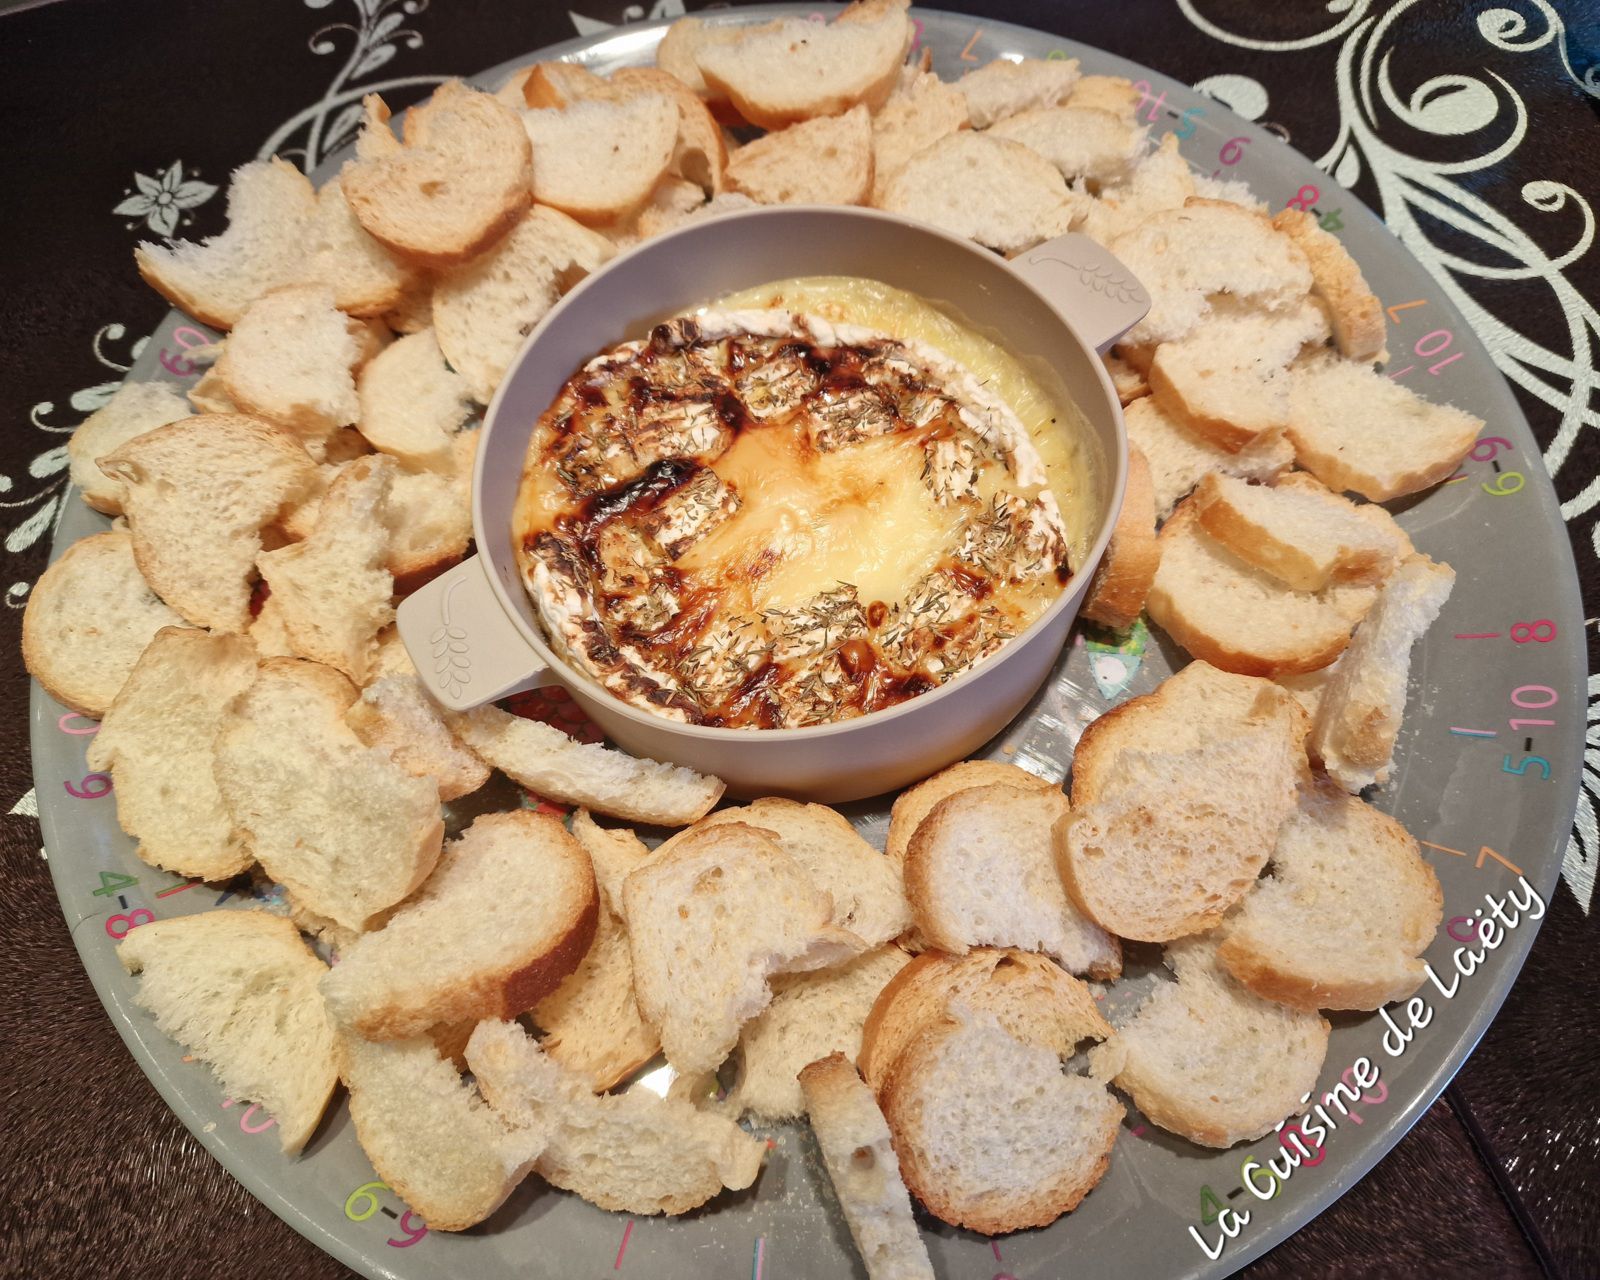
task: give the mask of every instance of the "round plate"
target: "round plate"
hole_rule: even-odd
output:
[[[1304,1126],[1313,1155],[1292,1168],[1278,1135],[1226,1151],[1203,1150],[1148,1126],[1131,1108],[1106,1178],[1077,1210],[1050,1227],[993,1241],[922,1218],[935,1269],[943,1276],[1223,1276],[1288,1237],[1370,1169],[1432,1102],[1483,1033],[1519,970],[1557,880],[1580,782],[1585,670],[1579,590],[1565,529],[1532,435],[1487,352],[1423,269],[1358,201],[1274,136],[1181,84],[1121,59],[1022,27],[917,10],[919,39],[946,80],[998,56],[1078,57],[1085,71],[1129,76],[1146,94],[1141,112],[1156,136],[1172,130],[1197,172],[1244,179],[1274,209],[1300,204],[1343,239],[1390,310],[1390,375],[1429,398],[1463,406],[1491,424],[1461,473],[1396,513],[1421,550],[1456,567],[1456,591],[1416,654],[1396,779],[1374,797],[1421,839],[1443,885],[1446,921],[1427,955],[1431,974],[1415,998],[1380,1015],[1337,1015],[1318,1099],[1378,1073],[1366,1089],[1344,1089]],[[106,778],[88,775],[84,754],[94,727],[33,687],[32,743],[41,821],[56,889],[83,962],[119,1032],[168,1103],[202,1143],[271,1210],[328,1252],[367,1276],[510,1278],[624,1272],[667,1280],[728,1276],[835,1277],[862,1272],[804,1125],[781,1127],[757,1186],[678,1220],[628,1220],[529,1179],[487,1225],[463,1234],[430,1233],[372,1173],[339,1102],[301,1158],[282,1157],[270,1118],[223,1097],[209,1071],[155,1029],[114,955],[116,938],[147,920],[240,902],[234,895],[172,878],[140,862],[118,828]],[[1065,777],[1080,729],[1117,702],[1155,686],[1183,657],[1141,626],[1122,642],[1076,633],[1047,687],[986,753],[1055,778]],[[664,23],[558,45],[535,56],[573,58],[601,72],[649,60]],[[130,378],[174,378],[185,348],[209,336],[175,312],[146,344]],[[1156,949],[1131,948],[1129,975],[1108,1002],[1113,1021],[1155,977]],[[107,522],[75,501],[60,522],[54,553]],[[853,805],[851,818],[881,848],[888,805]],[[534,54],[479,77],[492,86]]]

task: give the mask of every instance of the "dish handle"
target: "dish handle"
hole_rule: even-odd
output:
[[[1073,233],[1051,239],[1009,260],[1012,268],[1068,318],[1101,354],[1148,313],[1152,298],[1127,267],[1095,241],[1081,234]]]
[[[491,589],[487,565],[475,555],[430,581],[399,604],[396,621],[402,641],[428,693],[444,707],[462,712],[509,695],[555,682],[554,675],[513,624]]]

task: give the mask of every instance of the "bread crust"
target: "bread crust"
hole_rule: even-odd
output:
[[[1341,353],[1351,360],[1387,362],[1385,316],[1380,302],[1368,285],[1358,264],[1335,236],[1323,230],[1312,215],[1300,209],[1286,208],[1272,218],[1274,227],[1291,237],[1311,264],[1314,291],[1327,303],[1335,339]]]
[[[1156,531],[1155,497],[1149,465],[1142,452],[1130,442],[1128,475],[1123,505],[1117,517],[1110,542],[1079,614],[1122,632],[1138,619],[1160,565],[1161,550]]]

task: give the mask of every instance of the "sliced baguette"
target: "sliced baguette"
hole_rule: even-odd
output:
[[[662,69],[649,67],[629,67],[615,71],[608,82],[616,92],[631,93],[642,91],[661,93],[671,99],[678,110],[678,125],[669,172],[695,184],[708,196],[715,196],[724,189],[724,172],[728,159],[728,150],[720,127],[701,98],[679,78]]]
[[[410,263],[437,270],[461,265],[489,249],[520,220],[532,200],[531,146],[517,114],[491,96],[451,80],[440,86],[428,103],[407,113],[405,145],[396,142],[389,130],[387,109],[375,95],[367,98],[368,120],[358,144],[358,159],[343,170],[342,185],[351,208],[368,234]]]
[[[183,618],[152,593],[135,562],[131,537],[125,532],[113,530],[77,541],[43,573],[29,594],[22,621],[22,655],[27,669],[52,697],[85,716],[98,719],[105,715],[152,637],[164,628],[186,626]]]
[[[1291,237],[1305,255],[1312,271],[1314,291],[1328,307],[1333,335],[1341,354],[1354,361],[1379,362],[1387,360],[1385,319],[1382,306],[1366,282],[1360,268],[1337,237],[1322,229],[1316,217],[1300,209],[1285,208],[1272,218],[1274,227]]]
[[[1097,108],[1067,105],[1029,109],[1001,120],[990,129],[991,136],[1009,138],[1026,145],[1053,164],[1069,182],[1085,179],[1097,185],[1126,179],[1145,150],[1145,131],[1115,114]]]
[[[1071,192],[1054,166],[1020,143],[965,129],[941,138],[914,154],[889,181],[877,203],[883,209],[924,221],[1010,256],[1069,230],[1081,211],[1082,200]]]
[[[565,291],[615,253],[609,240],[554,209],[536,206],[523,217],[494,249],[471,264],[438,280],[433,295],[433,322],[439,346],[452,368],[466,378],[475,399],[486,405],[526,335]]]
[[[1130,80],[1124,77],[1093,74],[1080,76],[1067,100],[1068,105],[1106,111],[1132,124],[1137,123],[1139,109],[1143,101],[1143,96]]]
[[[1160,564],[1161,550],[1156,534],[1155,498],[1149,465],[1137,445],[1130,443],[1128,473],[1123,501],[1105,554],[1097,569],[1080,611],[1082,616],[1120,631],[1132,626],[1141,613]]]
[[[721,796],[724,783],[684,768],[635,758],[603,745],[579,743],[552,726],[486,706],[462,713],[446,712],[446,721],[458,738],[489,764],[543,797],[628,820],[674,826],[686,825],[705,815]]]
[[[1302,1109],[1302,1100],[1315,1088],[1326,1055],[1330,1026],[1315,1011],[1303,1012],[1256,996],[1232,978],[1216,959],[1217,937],[1213,935],[1168,946],[1167,961],[1176,971],[1177,981],[1160,983],[1118,1033],[1114,1044],[1091,1052],[1120,1060],[1114,1079],[1151,1123],[1206,1147],[1224,1148],[1268,1134],[1278,1122]]]
[[[874,1097],[847,1056],[837,1052],[807,1065],[797,1076],[804,1103],[838,1202],[870,1280],[934,1280],[934,1272],[913,1213],[887,1124]]]
[[[367,1039],[392,1040],[412,1036],[437,1023],[515,1016],[554,990],[579,964],[593,940],[599,906],[593,872],[585,852],[555,818],[525,810],[480,816],[459,838],[449,844],[420,892],[347,950],[323,983],[324,997],[337,1020]],[[495,921],[492,929],[481,927],[485,918]]]
[[[340,174],[328,179],[318,191],[316,215],[308,229],[305,256],[295,273],[295,283],[323,285],[331,289],[336,307],[350,316],[379,317],[399,306],[417,283],[418,271],[395,256],[363,228],[345,196]]]
[[[452,439],[450,468],[447,472],[403,470],[393,477],[388,498],[389,521],[388,566],[396,581],[396,593],[402,596],[461,559],[472,537],[471,508],[471,477],[481,431],[477,426],[457,433]]]
[[[467,1046],[468,1063],[489,1102],[511,1125],[551,1126],[549,1140],[535,1167],[542,1178],[604,1209],[641,1216],[686,1213],[727,1189],[742,1190],[756,1181],[766,1146],[725,1117],[697,1110],[691,1103],[640,1089],[614,1095],[593,1096],[578,1078],[554,1063],[515,1023],[487,1021],[479,1024]]]
[[[908,0],[862,0],[835,21],[821,26],[796,17],[735,29],[716,39],[701,41],[694,52],[695,62],[708,90],[727,98],[743,119],[770,131],[810,118],[842,114],[860,103],[875,111],[883,105],[895,85],[912,30],[907,14]]]
[[[986,129],[998,122],[1034,109],[1054,107],[1067,101],[1079,80],[1079,65],[1076,59],[1047,60],[998,58],[965,74],[953,84],[965,101],[970,122],[974,129]]]
[[[580,99],[564,107],[527,110],[520,118],[534,149],[533,188],[535,201],[589,223],[603,223],[622,218],[641,205],[667,170],[678,135],[679,111],[671,97],[650,90],[625,97]]]
[[[389,1043],[372,1043],[346,1032],[338,1037],[339,1073],[349,1092],[350,1111],[357,1137],[376,1173],[432,1230],[461,1231],[482,1221],[501,1205],[532,1168],[553,1129],[553,1123],[536,1116],[523,1116],[511,1125],[485,1103],[476,1086],[466,1081],[426,1035]]]
[[[630,830],[619,828],[604,828],[598,825],[586,809],[580,808],[573,813],[570,831],[590,856],[603,906],[620,919],[623,914],[623,883],[628,875],[651,857],[651,850]]]
[[[731,1096],[734,1107],[767,1125],[805,1115],[805,1101],[797,1076],[808,1064],[835,1052],[853,1059],[861,1049],[863,1023],[884,987],[911,960],[907,953],[891,945],[877,948],[836,967],[774,979],[772,1000],[766,1009],[744,1026],[739,1042],[742,1066],[739,1081]]]
[[[864,204],[871,194],[873,181],[873,123],[865,106],[857,106],[841,115],[807,120],[761,136],[735,151],[727,166],[727,186],[763,204]]]
[[[67,446],[71,480],[89,507],[108,515],[122,513],[122,484],[99,469],[95,460],[112,452],[128,441],[151,430],[192,414],[182,389],[170,382],[124,382],[106,403],[83,422],[68,439]]]
[[[306,240],[316,219],[316,194],[305,176],[285,160],[276,158],[248,163],[233,171],[227,196],[228,229],[202,242],[170,242],[165,247],[142,241],[134,253],[141,277],[173,304],[205,324],[227,330],[258,296],[293,280],[304,257]]]
[[[1147,377],[1148,366],[1140,369],[1116,349],[1101,357],[1120,402],[1125,408],[1150,393]]]
[[[357,384],[361,433],[373,447],[394,457],[410,468],[447,472],[453,469],[453,439],[471,414],[471,393],[466,380],[448,366],[431,327],[397,340],[361,369]]]
[[[1421,857],[1417,842],[1397,821],[1325,780],[1302,792],[1299,807],[1281,829],[1268,872],[1228,921],[1218,955],[1224,968],[1258,996],[1310,1012],[1320,1009],[1375,1009],[1410,996],[1425,978],[1421,954],[1432,941],[1442,918],[1442,894],[1436,874]]]
[[[154,591],[193,625],[240,633],[249,625],[250,587],[263,527],[312,486],[315,464],[292,435],[267,423],[241,415],[204,415],[183,419],[137,437],[98,461],[102,471],[125,485],[124,503],[138,568]]]
[[[1228,550],[1297,591],[1319,591],[1334,580],[1380,583],[1393,568],[1402,551],[1404,539],[1363,515],[1353,503],[1331,492],[1309,476],[1273,487],[1247,485],[1242,481],[1212,473],[1203,478],[1195,496],[1200,527]]]
[[[276,1120],[283,1152],[299,1153],[314,1132],[337,1084],[334,1038],[317,985],[326,968],[288,919],[257,910],[211,911],[152,921],[128,932],[117,948],[117,958],[128,972],[140,976],[136,1002],[155,1016],[157,1027],[207,1063],[232,1100],[256,1102]]]
[[[1063,1061],[1072,1056],[1082,1040],[1103,1040],[1113,1034],[1086,986],[1043,955],[1019,950],[976,948],[959,957],[928,951],[908,964],[882,989],[863,1026],[858,1064],[869,1086],[880,1091],[901,1053],[921,1031],[948,1017],[953,1003],[992,1013],[1008,1033],[1022,1042],[1049,1048]]]
[[[642,1015],[659,1030],[668,1061],[681,1073],[713,1072],[736,1044],[741,1027],[770,1003],[769,976],[826,967],[867,949],[860,938],[830,923],[832,901],[768,834],[742,824],[725,824],[703,830],[631,873],[624,884],[624,909],[633,957],[636,993]]]
[[[893,803],[885,850],[886,857],[903,866],[911,838],[920,824],[940,801],[958,791],[995,784],[1009,785],[1022,789],[1059,790],[1058,784],[1014,765],[982,759],[963,761],[951,765],[900,794]]]
[[[1124,1110],[1101,1083],[1085,1076],[1064,1074],[1053,1050],[1014,1039],[991,1013],[957,1007],[953,1018],[921,1031],[900,1056],[879,1096],[906,1184],[926,1209],[947,1223],[991,1235],[1047,1224],[1076,1207],[1106,1172]]]
[[[1313,755],[1347,791],[1354,792],[1387,781],[1392,771],[1394,749],[1405,707],[1412,648],[1436,619],[1454,585],[1455,573],[1448,564],[1436,563],[1424,555],[1412,555],[1395,570],[1359,629],[1337,672],[1325,689],[1309,745]]]
[[[906,84],[902,84],[872,118],[873,188],[871,203],[879,204],[890,180],[913,155],[934,142],[968,126],[968,109],[965,97],[955,88],[929,72],[917,71]]]
[[[436,786],[431,780],[412,777],[381,752],[364,746],[343,719],[358,693],[337,671],[298,659],[271,659],[261,665],[255,684],[235,701],[216,739],[215,776],[235,825],[246,834],[252,852],[268,873],[308,909],[358,932],[421,885],[437,863],[443,832]]]
[[[146,862],[179,875],[220,882],[244,871],[253,861],[249,847],[235,827],[212,775],[213,743],[228,706],[255,680],[257,655],[246,637],[208,634],[197,629],[166,627],[158,631],[132,668],[88,749],[89,768],[113,773],[117,816],[122,829],[139,840],[137,852]]]
[[[1206,474],[1214,472],[1246,479],[1270,482],[1294,464],[1294,450],[1282,432],[1270,433],[1235,454],[1192,432],[1148,396],[1129,403],[1124,414],[1131,445],[1136,445],[1149,463],[1157,516],[1163,522]]]
[[[1168,133],[1156,149],[1137,163],[1131,175],[1123,182],[1104,186],[1096,198],[1083,209],[1081,230],[1102,245],[1110,246],[1121,236],[1133,231],[1149,218],[1181,209],[1196,193],[1195,183],[1187,162],[1179,152],[1177,135]],[[1081,81],[1073,99],[1080,99],[1087,85]]]
[[[1449,477],[1470,450],[1485,423],[1462,409],[1430,402],[1369,366],[1328,356],[1305,360],[1292,371],[1288,434],[1301,465],[1334,491],[1353,491],[1377,503],[1424,490]]]
[[[1020,790],[1003,784],[963,790],[940,801],[919,825],[908,847],[905,868],[907,894],[920,935],[935,949],[961,956],[976,946],[1011,947],[1050,954],[1071,972],[1109,979],[1121,974],[1121,952],[1117,940],[1083,915],[1068,898],[1055,865],[1051,828],[1070,811],[1066,796],[1057,790]]]
[[[369,662],[369,682],[345,714],[345,721],[365,745],[385,751],[399,766],[414,776],[431,778],[438,784],[441,801],[448,802],[475,792],[487,782],[492,770],[451,733],[438,706],[429,698],[417,675],[373,675]]]

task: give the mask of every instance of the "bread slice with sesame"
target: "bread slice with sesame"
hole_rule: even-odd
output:
[[[95,460],[109,454],[128,441],[158,427],[191,415],[191,408],[181,388],[172,382],[124,382],[103,406],[84,420],[68,439],[67,446],[71,480],[86,503],[95,510],[113,516],[122,513],[122,484],[99,469]]]
[[[1054,107],[1067,101],[1079,81],[1079,63],[1074,59],[1020,59],[997,58],[978,68],[964,73],[952,86],[965,100],[971,126],[975,129],[984,129],[1031,110]]]
[[[280,428],[245,415],[202,415],[180,420],[134,438],[98,461],[102,471],[125,485],[123,502],[138,568],[154,591],[193,625],[229,632],[243,632],[250,623],[249,602],[262,529],[311,488],[316,467],[298,440]]]
[[[1227,922],[1218,954],[1223,968],[1257,995],[1301,1010],[1336,1009],[1374,1010],[1412,994],[1425,979],[1421,954],[1433,940],[1442,918],[1442,896],[1437,876],[1421,856],[1417,842],[1394,818],[1347,794],[1325,778],[1302,791],[1298,809],[1282,827],[1268,871]]]
[[[873,124],[867,108],[859,105],[841,115],[806,120],[756,138],[737,150],[728,162],[726,177],[728,187],[766,205],[790,203],[853,205],[865,203],[871,193],[873,180]]]
[[[907,1187],[930,1212],[947,1223],[990,1235],[1046,1225],[1075,1208],[1106,1173],[1124,1110],[1102,1083],[1083,1075],[1064,1074],[1053,1050],[1014,1039],[991,1013],[954,1006],[951,1017],[920,1032],[900,1055],[879,1097]]]
[[[959,956],[976,947],[1011,947],[1050,954],[1071,972],[1112,979],[1121,973],[1121,949],[1116,939],[1083,914],[1069,899],[1056,866],[1051,828],[1070,811],[1066,796],[1057,790],[1020,790],[1003,784],[961,791],[940,801],[917,828],[908,848],[905,867],[907,893],[918,930],[929,947]]]
[[[1300,1110],[1303,1098],[1315,1088],[1328,1048],[1329,1024],[1315,1011],[1303,1011],[1257,996],[1233,979],[1217,959],[1218,937],[1214,934],[1168,945],[1166,959],[1177,981],[1159,983],[1109,1045],[1091,1052],[1091,1061],[1103,1054],[1114,1081],[1153,1124],[1205,1147],[1225,1148],[1269,1134],[1277,1123]]]
[[[208,1064],[231,1100],[256,1102],[276,1120],[281,1148],[287,1154],[299,1153],[314,1132],[337,1085],[334,1038],[317,985],[326,968],[288,919],[257,910],[214,910],[152,921],[130,930],[117,947],[117,958],[128,972],[139,976],[136,1004],[154,1015],[157,1027]]]
[[[1387,359],[1384,309],[1367,283],[1361,269],[1336,236],[1322,229],[1316,217],[1298,208],[1285,208],[1273,217],[1273,226],[1293,239],[1305,255],[1312,271],[1314,291],[1328,307],[1334,339],[1341,354],[1352,361],[1382,362]]]
[[[835,1195],[870,1280],[933,1280],[934,1272],[913,1213],[888,1126],[871,1090],[864,1084],[848,1056],[837,1052],[807,1065],[797,1076],[804,1103]]]
[[[324,996],[338,1021],[368,1039],[403,1039],[438,1023],[516,1016],[550,993],[578,966],[594,938],[599,903],[589,858],[556,818],[526,810],[481,816],[445,849],[436,868],[414,897],[347,949],[323,983]],[[488,915],[496,921],[493,929],[480,927]]]
[[[1130,627],[1140,616],[1159,567],[1161,551],[1156,532],[1155,498],[1149,465],[1138,446],[1130,443],[1128,472],[1123,501],[1110,540],[1079,613],[1084,617],[1120,631]]]
[[[142,241],[134,253],[141,277],[173,304],[201,322],[223,330],[231,327],[257,297],[294,279],[304,258],[306,240],[316,219],[316,195],[308,179],[291,164],[274,156],[271,160],[250,162],[233,171],[227,195],[228,229],[201,242],[171,242],[165,247]]]

